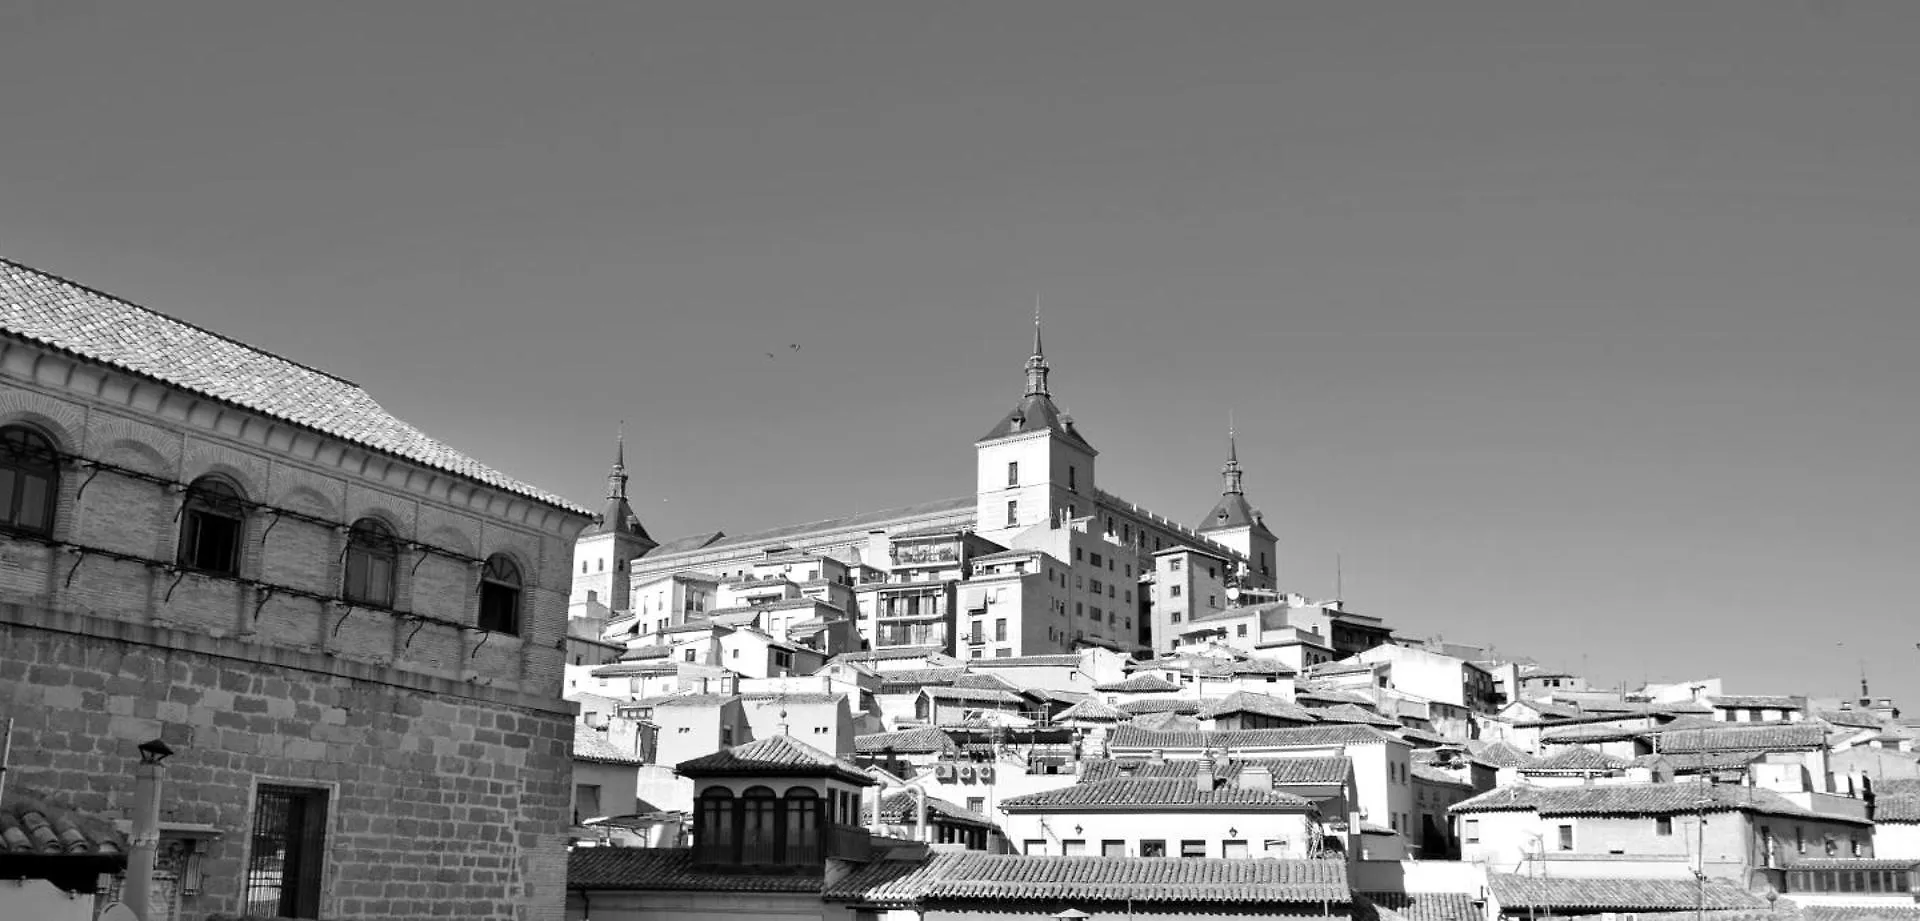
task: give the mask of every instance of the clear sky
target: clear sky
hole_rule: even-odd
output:
[[[1719,674],[1738,692],[1850,693],[1864,657],[1877,685],[1920,712],[1914,463],[1920,450],[1920,4],[1908,2],[1253,2],[116,4],[0,1],[0,252],[358,381],[398,415],[506,471],[587,503],[598,502],[617,419],[627,420],[636,509],[658,538],[717,528],[738,532],[969,492],[973,441],[1019,397],[1035,297],[1044,306],[1055,393],[1101,450],[1101,485],[1179,520],[1199,519],[1217,496],[1228,412],[1237,418],[1249,495],[1280,533],[1283,583],[1312,596],[1331,594],[1338,554],[1350,603],[1412,634],[1485,642],[1618,683]]]

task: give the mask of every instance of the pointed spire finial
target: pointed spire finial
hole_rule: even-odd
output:
[[[1031,395],[1049,396],[1047,377],[1049,369],[1043,353],[1038,297],[1036,295],[1034,325],[1034,346],[1032,354],[1026,363],[1026,372],[1027,382],[1026,395]]]
[[[620,421],[617,432],[616,449],[616,457],[608,475],[608,499],[613,500],[625,500],[628,477],[624,463],[624,420]]]
[[[1242,473],[1237,457],[1237,438],[1230,409],[1229,422],[1229,448],[1226,462],[1221,471],[1224,481],[1223,495],[1236,495],[1243,494]]]
[[[1041,328],[1040,297],[1036,295],[1035,300],[1034,323],[1034,346],[1033,355],[1038,356],[1044,356],[1042,341]]]

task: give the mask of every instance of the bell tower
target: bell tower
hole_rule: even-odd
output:
[[[631,588],[628,570],[630,562],[659,546],[649,535],[630,506],[627,497],[628,474],[624,461],[624,436],[623,424],[616,442],[616,455],[608,473],[606,506],[598,521],[582,532],[575,545],[573,579],[570,604],[579,604],[592,599],[615,612],[631,607]]]

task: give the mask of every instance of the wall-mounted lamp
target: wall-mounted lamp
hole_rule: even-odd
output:
[[[1238,836],[1237,827],[1231,827],[1228,829],[1229,833],[1229,837],[1237,838]]]
[[[153,739],[136,746],[140,756],[140,764],[159,764],[175,753],[162,739]]]

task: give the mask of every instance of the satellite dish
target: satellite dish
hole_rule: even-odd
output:
[[[142,921],[134,911],[123,903],[116,902],[109,905],[98,917],[95,921]]]

